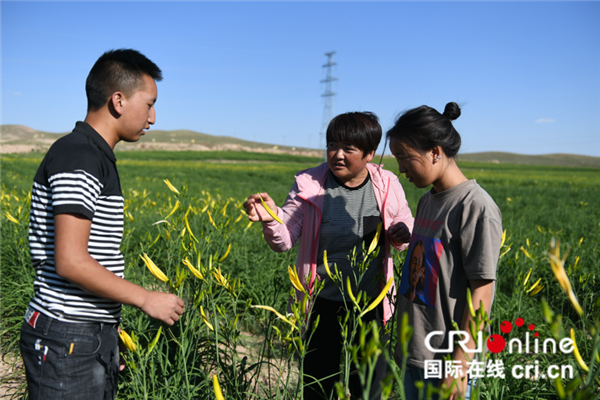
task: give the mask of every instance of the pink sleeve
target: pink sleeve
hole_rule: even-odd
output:
[[[414,223],[414,217],[413,217],[407,201],[402,187],[397,177],[391,180],[391,192],[390,201],[395,201],[398,205],[398,213],[393,218],[390,226],[394,225],[400,222],[406,224],[412,234]],[[408,247],[408,243],[398,244],[390,237],[390,242],[395,249],[402,251]]]
[[[263,233],[268,245],[276,252],[284,252],[289,250],[295,245],[302,232],[303,219],[302,200],[297,197],[298,189],[296,182],[288,195],[286,200],[282,207],[277,207],[277,215],[283,220],[283,225],[275,221],[263,223]]]

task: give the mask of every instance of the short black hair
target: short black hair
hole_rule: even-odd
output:
[[[128,95],[133,93],[141,84],[144,74],[148,75],[156,81],[162,81],[162,72],[158,66],[138,51],[131,49],[118,49],[105,52],[96,62],[92,68],[86,80],[86,93],[88,101],[88,111],[96,111],[104,106],[112,94],[118,91]]]
[[[382,135],[382,130],[377,115],[371,112],[348,112],[334,117],[329,124],[326,133],[326,137],[327,145],[333,141],[351,144],[363,151],[363,156],[371,152],[376,150],[379,145]]]
[[[443,115],[433,108],[425,105],[409,110],[400,115],[395,124],[387,133],[387,138],[400,140],[412,148],[423,153],[440,146],[448,157],[454,158],[459,151],[461,144],[461,139],[460,135],[453,126],[452,121],[458,118],[461,114],[461,110],[458,104],[454,102],[451,102],[446,105]]]

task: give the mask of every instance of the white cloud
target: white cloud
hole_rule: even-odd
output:
[[[548,118],[541,118],[534,121],[537,123],[554,123],[555,121],[554,119]]]

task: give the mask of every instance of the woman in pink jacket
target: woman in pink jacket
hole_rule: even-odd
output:
[[[393,264],[389,246],[403,251],[409,242],[413,224],[413,218],[397,176],[378,165],[370,163],[380,142],[382,131],[376,115],[369,112],[353,112],[339,115],[332,120],[327,130],[327,162],[317,167],[301,171],[296,175],[294,184],[283,206],[279,208],[267,193],[250,195],[244,205],[251,221],[262,221],[265,240],[274,251],[281,252],[289,250],[300,240],[296,267],[302,284],[309,293],[313,293],[315,279],[323,280],[324,284],[314,304],[311,321],[320,314],[320,322],[309,343],[309,351],[304,360],[305,387],[304,399],[330,398],[339,370],[342,342],[338,316],[345,315],[345,300],[339,289],[326,273],[323,262],[323,254],[326,250],[329,266],[335,264],[343,276],[342,282],[354,275],[348,256],[354,247],[360,254],[363,242],[368,246],[375,236],[378,224],[382,223],[384,231],[379,242],[381,248],[378,257],[371,262],[362,280],[352,283],[353,294],[363,290],[373,299],[393,275]],[[363,317],[363,321],[376,320],[381,326],[393,315],[394,303],[386,299],[381,305]],[[371,398],[380,398],[380,381],[385,375],[387,367],[384,359],[380,356],[375,377],[371,383]],[[354,397],[362,392],[360,383],[354,373],[350,381],[350,389]],[[283,222],[274,221],[261,204],[260,195]],[[390,291],[395,298],[395,288],[393,284]],[[297,291],[297,298],[301,299],[303,294]]]

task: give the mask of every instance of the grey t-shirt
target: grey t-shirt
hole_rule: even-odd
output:
[[[398,292],[397,314],[399,319],[406,311],[414,331],[408,347],[408,364],[423,368],[425,360],[440,359],[445,354],[429,352],[424,343],[426,335],[433,331],[443,331],[446,335],[435,335],[430,342],[432,348],[448,348],[448,332],[453,329],[452,320],[460,325],[466,302],[466,291],[471,279],[496,280],[496,270],[501,244],[502,229],[501,212],[489,194],[474,181],[470,180],[438,194],[433,189],[422,197],[419,202],[414,226]]]
[[[351,188],[344,185],[335,178],[334,174],[330,173],[326,179],[324,186],[324,201],[320,231],[319,250],[317,261],[317,273],[325,282],[325,286],[318,296],[331,300],[340,301],[344,300],[339,289],[326,273],[323,262],[323,252],[327,249],[328,263],[333,274],[333,265],[336,264],[338,269],[342,272],[344,287],[347,281],[346,277],[350,276],[354,296],[358,294],[353,272],[359,277],[358,271],[353,271],[348,256],[355,246],[359,263],[362,259],[362,242],[368,248],[375,235],[378,225],[382,220],[369,174],[361,185]],[[381,290],[381,285],[377,284],[378,277],[381,273],[383,260],[385,253],[383,248],[384,236],[382,231],[379,243],[382,247],[377,258],[372,261],[359,285],[358,290],[364,291],[372,298],[377,296]],[[350,299],[346,292],[346,300]]]

